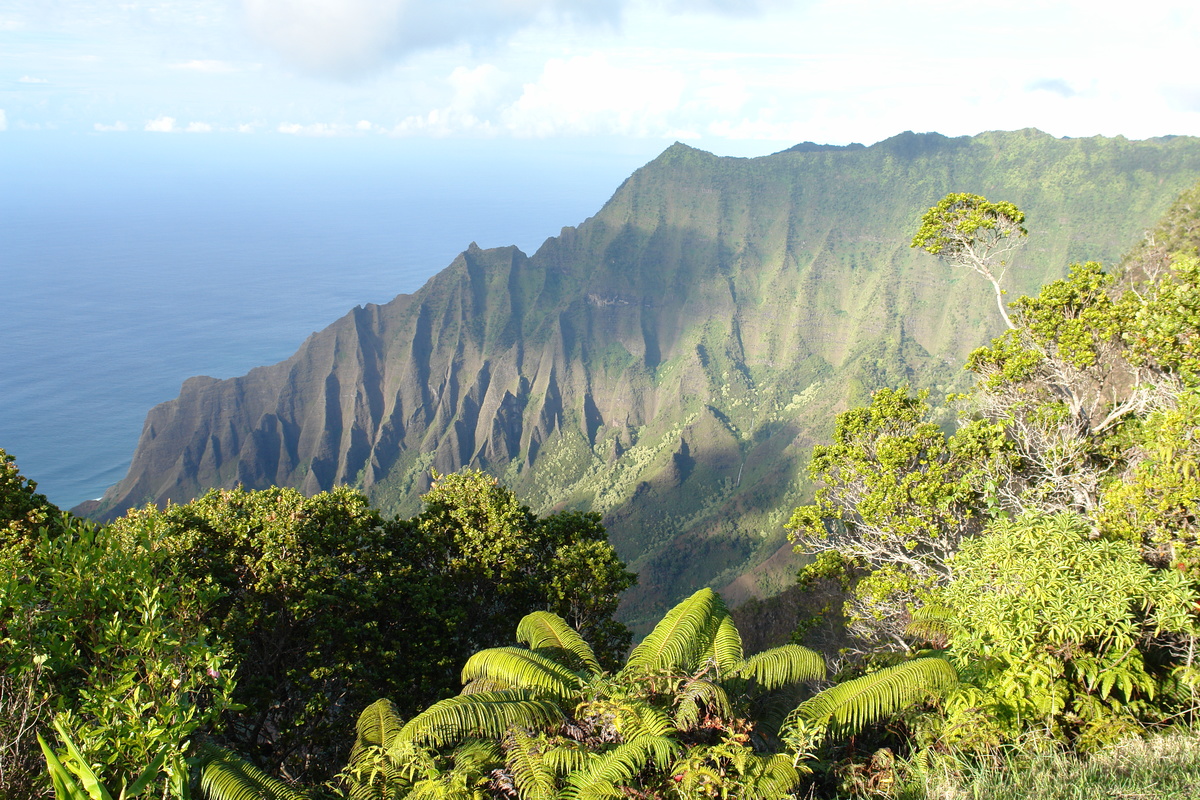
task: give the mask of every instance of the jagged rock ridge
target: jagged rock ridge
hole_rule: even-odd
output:
[[[882,384],[951,385],[966,354],[1000,329],[987,288],[906,247],[919,213],[949,191],[969,191],[1016,202],[1029,214],[1031,239],[1014,294],[1056,277],[1074,260],[1117,258],[1200,173],[1200,140],[1057,139],[1031,130],[957,138],[907,133],[866,148],[805,146],[759,159],[722,159],[677,143],[628,179],[596,216],[548,241],[531,257],[514,248],[468,249],[417,293],[355,310],[304,342],[292,358],[229,380],[190,378],[178,398],[150,410],[129,473],[92,513],[111,516],[141,502],[185,501],[214,486],[292,485],[312,493],[342,482],[360,486],[388,511],[411,512],[430,475],[476,464],[501,476],[535,508],[590,507],[605,511],[615,545],[643,576],[629,615],[652,617],[681,594],[709,582],[735,596],[771,591],[794,568],[782,547],[782,522],[805,490],[798,470],[812,443],[825,434],[834,412]]]

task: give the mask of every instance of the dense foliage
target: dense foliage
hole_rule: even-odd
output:
[[[818,654],[792,644],[744,657],[738,632],[719,596],[705,588],[670,610],[616,673],[601,671],[590,648],[560,617],[542,612],[525,618],[516,631],[520,646],[488,649],[475,654],[463,668],[464,691],[405,721],[386,699],[374,704],[359,718],[359,736],[344,778],[352,799],[443,797],[456,798],[516,797],[540,800],[631,797],[688,800],[719,797],[770,800],[790,795],[810,770],[806,762],[829,734],[847,734],[954,685],[954,670],[941,658],[918,660],[812,694],[805,686],[824,677],[826,665]]]
[[[15,509],[7,529],[17,531],[0,552],[0,653],[4,786],[14,797],[31,796],[43,785],[35,732],[60,745],[67,775],[82,764],[69,751],[74,746],[113,793],[129,786],[154,762],[176,795],[185,791],[186,757],[196,758],[196,735],[204,734],[289,780],[323,781],[340,767],[358,713],[381,693],[391,697],[410,714],[456,690],[459,667],[475,650],[507,641],[506,631],[531,610],[546,609],[572,618],[605,660],[626,650],[630,634],[611,618],[618,596],[634,580],[615,556],[596,515],[571,513],[538,518],[491,478],[474,471],[441,477],[428,494],[425,511],[410,520],[385,520],[359,493],[344,487],[308,498],[290,489],[214,491],[188,504],[136,509],[104,529],[58,514],[6,461],[4,507]],[[219,773],[193,763],[193,777]],[[63,735],[49,735],[51,718]]]
[[[149,763],[157,759],[166,781],[178,784],[186,774],[185,759],[193,733],[209,730],[232,705],[233,676],[228,649],[210,630],[205,620],[217,595],[209,586],[191,581],[177,563],[146,546],[145,540],[123,544],[88,522],[62,516],[46,503],[36,512],[52,525],[8,527],[21,533],[0,545],[0,797],[30,798],[43,789],[41,754],[34,733],[48,733],[51,720],[68,732],[88,763],[117,791],[135,782]],[[17,479],[6,482],[5,509],[17,509],[19,523],[28,521],[32,486]],[[63,755],[69,766],[84,764],[76,754]]]
[[[1068,276],[1012,303],[1011,330],[971,355],[966,366],[977,378],[971,392],[949,398],[960,406],[960,426],[949,436],[933,422],[933,408],[906,389],[878,391],[868,407],[840,414],[833,444],[815,448],[809,474],[822,485],[813,504],[796,510],[791,523],[795,542],[809,552],[837,552],[870,573],[858,581],[846,610],[867,664],[887,651],[904,655],[922,647],[941,647],[959,669],[962,682],[937,716],[924,718],[921,736],[975,752],[986,752],[1034,732],[1088,749],[1196,711],[1197,574],[1198,456],[1200,311],[1200,264],[1194,250],[1165,257],[1159,249],[1128,265],[1120,281],[1092,262],[1072,266]],[[939,253],[936,235],[996,205],[953,194],[927,214],[914,245]],[[1005,238],[986,212],[962,238]],[[1004,207],[996,218],[1019,227],[1020,211]],[[1175,212],[1171,231],[1182,227]]]

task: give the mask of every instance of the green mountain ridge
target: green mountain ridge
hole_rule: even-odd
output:
[[[597,215],[549,240],[531,257],[512,247],[483,250],[473,245],[413,295],[358,308],[304,342],[292,358],[233,379],[191,378],[178,398],[150,410],[128,476],[85,512],[108,519],[141,502],[187,501],[210,487],[288,485],[313,493],[344,482],[362,487],[385,511],[411,513],[431,474],[473,464],[493,472],[537,511],[588,507],[603,512],[612,543],[642,581],[627,597],[626,618],[650,619],[700,585],[714,585],[734,601],[779,590],[795,569],[781,526],[807,491],[800,472],[811,446],[825,436],[835,413],[880,386],[908,383],[948,390],[961,384],[960,363],[1002,325],[986,285],[908,247],[919,214],[951,190],[1014,201],[1028,214],[1030,238],[1008,287],[1014,297],[1063,274],[1073,260],[1115,262],[1200,174],[1200,139],[1059,139],[1027,129],[954,138],[908,132],[868,147],[804,145],[758,159],[721,158],[677,143],[629,177]]]

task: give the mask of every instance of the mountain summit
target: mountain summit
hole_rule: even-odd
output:
[[[955,138],[908,132],[868,147],[804,145],[756,159],[721,158],[677,143],[629,177],[597,215],[549,240],[531,257],[512,247],[483,250],[473,245],[416,293],[356,309],[304,342],[291,358],[226,381],[200,377],[185,381],[179,397],[150,410],[128,476],[84,511],[107,519],[138,503],[189,500],[211,487],[288,485],[313,493],[345,482],[361,487],[386,511],[412,512],[433,474],[473,464],[497,475],[535,509],[590,508],[604,512],[612,543],[641,577],[627,616],[648,619],[700,585],[716,585],[733,598],[773,591],[793,570],[781,525],[805,491],[799,467],[836,412],[883,385],[952,386],[963,379],[955,367],[1002,328],[989,287],[907,246],[922,212],[952,190],[1018,203],[1028,216],[1030,237],[1008,291],[1014,297],[1064,273],[1073,260],[1113,261],[1141,237],[1180,191],[1200,180],[1200,139],[1060,139],[1026,129]]]

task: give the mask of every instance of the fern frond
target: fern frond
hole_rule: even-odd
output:
[[[512,647],[484,649],[471,656],[462,670],[462,680],[464,684],[480,679],[503,688],[526,689],[540,692],[561,700],[566,700],[573,696],[582,685],[580,677],[559,663],[524,648]]]
[[[674,720],[676,728],[681,731],[690,730],[698,726],[701,718],[701,711],[706,710],[719,717],[728,718],[732,715],[730,702],[727,694],[722,687],[708,680],[698,679],[684,685],[677,697],[678,705]]]
[[[633,649],[621,673],[623,677],[632,674],[663,671],[692,672],[703,654],[708,650],[717,627],[728,612],[720,596],[710,589],[703,588],[671,609],[644,640]]]
[[[653,738],[666,736],[675,728],[665,713],[647,702],[640,700],[628,699],[622,703],[622,708],[618,716],[618,727],[622,737],[627,741],[631,741],[642,738]]]
[[[726,613],[720,620],[714,632],[711,643],[705,655],[705,660],[717,665],[717,676],[723,678],[731,672],[742,662],[744,653],[742,639],[730,614]]]
[[[513,726],[536,728],[561,722],[564,715],[557,705],[543,695],[526,690],[507,690],[502,691],[463,695],[440,701],[409,721],[398,734],[396,741],[426,743],[439,746],[471,736],[500,739]]]
[[[356,723],[356,738],[354,749],[369,747],[387,748],[401,729],[404,722],[394,704],[389,699],[380,699],[368,706],[360,715]]]
[[[592,759],[584,768],[570,774],[561,796],[566,800],[599,800],[624,795],[620,787],[631,782],[640,772],[651,766],[665,770],[672,762],[680,749],[680,744],[670,737],[655,736],[624,743],[609,751]]]
[[[950,639],[953,620],[957,615],[954,609],[939,604],[928,604],[912,612],[912,620],[905,630],[906,634],[911,637],[944,646]]]
[[[802,683],[788,685],[758,694],[750,702],[750,718],[756,721],[756,730],[770,738],[777,736],[781,727],[794,709],[811,694]]]
[[[457,771],[464,772],[485,773],[496,767],[503,765],[504,761],[504,753],[497,742],[489,739],[468,739],[453,751],[453,760]]]
[[[600,666],[592,649],[582,637],[562,618],[550,612],[536,611],[525,616],[517,626],[517,641],[525,644],[533,650],[545,649],[570,653],[589,673],[596,674],[601,672]]]
[[[307,800],[307,795],[292,788],[282,781],[269,775],[230,751],[207,743],[201,743],[197,750],[198,758],[193,767],[197,780],[200,800]]]
[[[514,687],[510,682],[481,677],[473,679],[462,688],[459,695],[477,694],[509,690]]]
[[[591,750],[575,742],[565,742],[549,747],[543,754],[543,762],[556,777],[563,778],[572,772],[583,768],[592,755]]]
[[[769,690],[803,681],[825,678],[826,667],[823,657],[816,652],[798,645],[785,645],[758,653],[745,660],[731,673],[730,677],[756,681],[760,687]]]
[[[743,769],[743,785],[738,796],[738,800],[773,800],[790,796],[800,781],[801,775],[800,771],[793,763],[793,759],[786,754],[760,755],[751,753],[747,757],[747,762]]]
[[[507,742],[507,753],[506,764],[511,772],[520,797],[524,800],[553,800],[555,792],[555,785],[552,771],[545,763],[543,756],[544,742],[538,740],[519,728],[513,728],[510,733]]]
[[[908,706],[932,695],[942,694],[958,684],[957,672],[942,658],[918,658],[834,686],[803,702],[794,710],[785,723],[785,728],[795,725],[822,728],[844,734],[857,732],[871,723],[900,712]]]

